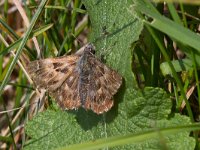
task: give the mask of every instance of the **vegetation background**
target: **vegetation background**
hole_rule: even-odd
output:
[[[199,0],[168,0],[164,1],[134,0],[121,1],[109,0],[40,0],[17,1],[1,0],[0,5],[0,102],[0,149],[108,149],[175,149],[188,150],[199,149],[200,91],[199,84],[200,28],[199,24],[200,18]],[[109,66],[119,72],[123,77],[123,84],[114,98],[115,102],[114,107],[108,112],[102,115],[97,115],[92,112],[81,109],[72,111],[61,111],[47,92],[35,88],[26,70],[25,61],[60,56],[73,53],[88,42],[93,43],[96,47],[96,56]]]

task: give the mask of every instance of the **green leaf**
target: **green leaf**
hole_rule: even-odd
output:
[[[146,131],[150,131],[155,130],[155,132],[159,131],[159,128],[174,127],[180,125],[185,125],[190,124],[190,120],[186,117],[176,115],[172,118],[168,120],[168,115],[170,112],[171,106],[171,102],[166,93],[162,90],[158,88],[146,88],[140,95],[136,100],[129,101],[128,99],[118,105],[118,113],[115,112],[114,109],[103,116],[99,116],[89,112],[85,112],[84,110],[80,110],[70,113],[71,112],[56,111],[48,110],[42,113],[37,116],[26,125],[26,132],[32,139],[26,144],[25,149],[53,149],[65,146],[66,147],[72,144],[79,143],[86,141],[94,141],[100,138],[103,138],[116,136],[120,136],[131,134],[136,135],[140,133],[145,135]],[[138,143],[136,139],[132,141],[129,141],[129,145],[119,146],[114,149],[160,149],[164,146],[170,149],[194,149],[195,144],[195,140],[189,136],[189,132],[185,131],[184,132],[168,135],[167,137],[160,133],[159,135],[159,139],[146,141],[149,137],[143,136],[142,141]],[[106,143],[101,147],[107,147]],[[130,115],[130,112],[137,112]],[[127,108],[129,113],[127,115]],[[91,143],[88,147],[93,145]],[[129,92],[132,93],[131,89]],[[142,101],[140,104],[140,100]],[[115,145],[119,145],[119,143]]]
[[[193,64],[191,60],[189,59],[184,59],[180,60],[176,60],[172,61],[172,63],[176,71],[176,72],[187,71],[192,69],[193,68]],[[172,73],[172,72],[168,63],[166,62],[165,62],[161,64],[160,67],[161,71],[164,76],[169,75],[173,74]]]
[[[90,150],[102,148],[105,144],[106,143],[108,147],[115,145],[120,145],[130,143],[139,143],[145,141],[143,140],[148,140],[152,138],[163,138],[159,135],[164,135],[175,134],[178,132],[195,130],[199,130],[200,128],[199,124],[191,124],[193,125],[179,126],[177,127],[160,129],[155,132],[155,130],[145,132],[140,134],[140,133],[135,135],[131,134],[124,136],[118,136],[106,138],[88,142],[84,142],[86,143],[72,145],[66,148],[65,147],[61,148],[58,148],[58,150],[72,150],[77,149],[86,150]],[[191,144],[194,148],[194,143],[190,143],[191,141],[190,142],[186,144]],[[163,146],[162,147],[163,149],[167,149]]]
[[[86,111],[83,109],[65,112],[48,110],[38,115],[28,122],[25,127],[27,135],[32,138],[24,147],[26,149],[52,149],[66,147],[73,144],[77,144],[89,141],[88,148],[95,144],[91,142],[103,138],[121,136],[142,134],[153,129],[159,130],[159,128],[172,127],[181,124],[190,124],[190,120],[186,117],[176,115],[172,118],[168,119],[171,109],[171,101],[166,93],[162,90],[158,88],[146,88],[143,92],[137,91],[137,83],[132,72],[132,50],[135,46],[133,42],[137,41],[143,27],[142,22],[138,16],[130,11],[130,8],[133,3],[132,0],[125,1],[103,0],[84,0],[83,2],[86,7],[89,14],[92,27],[92,31],[90,37],[92,43],[96,46],[97,56],[103,56],[105,63],[120,73],[124,79],[122,87],[115,96],[114,107],[108,112],[102,115],[97,115],[90,111]],[[144,142],[139,144],[135,141],[130,141],[127,143],[122,142],[111,145],[115,149],[158,149],[163,148],[162,144],[164,143],[164,147],[172,149],[180,148],[181,149],[194,149],[195,142],[193,138],[189,137],[189,132],[185,131],[177,134],[168,136],[160,135],[159,139],[155,140],[150,138],[150,141],[144,141],[148,139],[144,135],[143,138]],[[108,146],[105,139],[105,142],[101,143],[101,148]],[[78,149],[82,149],[80,144],[77,148]]]
[[[104,0],[100,1],[96,0],[97,1],[91,0],[83,0],[84,3],[89,13],[90,19],[92,26],[92,32],[90,36],[90,41],[94,43],[96,47],[97,51],[97,55],[103,55],[105,60],[108,65],[115,69],[122,74],[126,82],[126,87],[137,88],[137,84],[134,76],[132,72],[132,50],[135,44],[131,45],[133,42],[138,40],[142,29],[143,29],[143,24],[141,20],[138,16],[133,14],[130,10],[131,5],[133,5],[133,1],[129,0],[125,2],[124,1]]]
[[[154,20],[150,22],[145,20],[145,23],[168,35],[177,41],[179,41],[185,45],[187,45],[193,48],[194,48],[195,53],[199,54],[200,52],[200,44],[199,46],[200,37],[199,35],[186,28],[175,22],[159,14],[150,2],[146,0],[137,0],[137,4],[135,5],[134,9],[138,10],[153,19]]]

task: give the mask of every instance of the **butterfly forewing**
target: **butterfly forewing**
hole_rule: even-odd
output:
[[[75,109],[81,106],[80,97],[79,98],[78,87],[79,76],[77,70],[77,69],[74,68],[74,69],[69,75],[63,83],[57,90],[50,93],[56,100],[61,108],[64,109]]]
[[[69,55],[71,56],[66,56],[55,58],[49,58],[41,60],[37,60],[30,63],[28,67],[29,72],[34,82],[38,88],[43,88],[47,89],[50,94],[57,102],[61,108],[66,109],[64,108],[71,109],[78,108],[80,105],[80,100],[78,99],[77,86],[77,82],[79,77],[77,73],[76,68],[77,60],[78,60],[80,56],[78,55]]]
[[[55,90],[62,85],[64,81],[68,78],[70,74],[74,69],[75,68],[78,57],[79,56],[73,55],[69,56],[67,56],[55,58],[49,58],[41,60],[32,61],[28,66],[28,71],[33,80],[35,84],[38,88],[44,88],[50,91],[54,91]]]
[[[119,88],[122,82],[122,77],[115,71],[108,67],[102,63],[97,59],[94,57],[92,57],[88,59],[88,60],[91,65],[91,73],[89,77],[90,78],[89,81],[90,82],[88,91],[88,95],[87,99],[85,103],[85,108],[90,109],[92,109],[95,113],[100,114],[107,111],[113,106],[113,102],[112,98]]]

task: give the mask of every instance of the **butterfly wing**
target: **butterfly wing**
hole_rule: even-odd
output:
[[[93,57],[92,56],[89,60],[89,62],[91,65],[91,73],[89,81],[90,82],[87,97],[87,99],[84,106],[86,109],[90,109],[94,111],[95,113],[100,114],[104,112],[106,112],[113,106],[113,102],[112,98],[113,96],[117,91],[121,85],[122,83],[122,77],[115,71],[108,67],[102,63],[97,59]]]
[[[76,109],[81,106],[80,98],[78,90],[79,75],[77,71],[78,70],[74,68],[71,72],[70,74],[63,83],[57,90],[50,93],[56,100],[60,107],[64,109]]]
[[[39,89],[43,88],[48,90],[51,96],[54,97],[57,102],[62,108],[67,109],[71,109],[78,108],[80,105],[80,101],[77,89],[77,85],[79,76],[77,73],[76,68],[76,64],[79,57],[78,55],[69,55],[71,56],[66,56],[55,58],[49,58],[41,60],[37,60],[32,62],[28,65],[28,71],[33,80],[35,84]]]
[[[86,109],[92,109],[95,113],[100,114],[109,110],[113,106],[113,102],[112,98],[119,88],[122,82],[122,77],[115,71],[111,69],[102,63],[92,55],[88,54],[86,50],[83,55],[78,54],[67,56],[55,58],[50,58],[42,60],[32,61],[28,66],[28,71],[34,82],[37,88],[43,88],[47,89],[52,97],[54,97],[58,104],[64,109],[75,109],[82,106]],[[79,64],[87,65],[83,67]],[[83,61],[85,63],[79,63]],[[81,69],[83,72],[85,73],[81,73]],[[84,98],[86,94],[86,99]]]

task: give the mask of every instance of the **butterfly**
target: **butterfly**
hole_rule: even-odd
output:
[[[28,64],[28,71],[34,83],[38,89],[46,89],[49,93],[50,96],[54,98],[60,107],[67,110],[76,109],[82,107],[87,110],[91,110],[97,114],[101,114],[110,110],[113,105],[113,95],[117,93],[118,90],[122,83],[122,76],[114,70],[102,63],[99,59],[95,57],[94,53],[95,49],[93,45],[89,43],[84,47],[80,49],[77,53],[70,55],[54,58],[50,58],[33,61]]]

